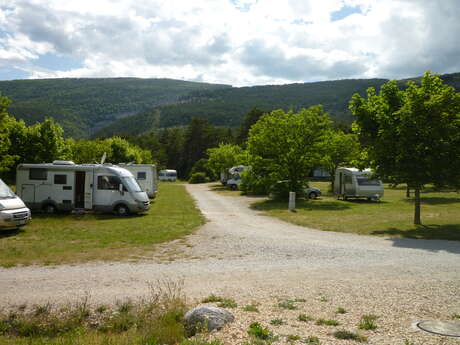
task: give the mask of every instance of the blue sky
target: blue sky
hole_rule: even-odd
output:
[[[460,71],[460,48],[457,42],[460,29],[456,14],[460,13],[460,0],[433,1],[427,0],[222,0],[155,0],[145,1],[123,0],[46,0],[0,0],[0,80],[31,78],[82,77],[158,77],[224,83],[238,86],[247,85],[276,84],[350,78],[402,78],[419,75],[429,69],[437,73],[448,73]]]

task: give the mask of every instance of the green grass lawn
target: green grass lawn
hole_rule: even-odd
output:
[[[385,194],[381,202],[369,202],[365,200],[356,200],[346,201],[338,200],[327,192],[330,184],[326,182],[316,182],[309,185],[320,188],[324,195],[316,200],[298,200],[296,206],[296,212],[290,212],[286,209],[289,203],[271,200],[266,200],[252,204],[253,208],[264,211],[266,215],[273,216],[298,225],[329,231],[345,232],[370,235],[427,239],[460,240],[460,194],[455,192],[438,192],[429,189],[421,193],[422,200],[421,213],[423,226],[413,226],[414,203],[412,198],[405,198],[405,185],[394,188],[385,187]]]
[[[120,217],[109,214],[89,213],[81,216],[65,213],[54,215],[47,215],[34,212],[32,222],[18,231],[0,231],[0,266],[7,267],[18,265],[75,263],[99,260],[108,261],[134,258],[153,249],[152,245],[176,239],[191,233],[195,229],[206,221],[182,184],[160,183],[158,197],[152,202],[152,206],[148,213],[124,217]]]

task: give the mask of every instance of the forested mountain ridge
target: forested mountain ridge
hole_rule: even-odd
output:
[[[267,111],[275,109],[294,110],[321,103],[334,121],[351,123],[352,117],[348,109],[348,102],[354,93],[364,94],[369,86],[379,88],[388,79],[361,79],[244,87],[232,87],[228,85],[200,83],[168,79],[110,78],[67,78],[32,80],[0,81],[0,93],[13,101],[9,109],[10,114],[30,125],[47,117],[52,117],[65,129],[65,135],[77,138],[130,134],[135,135],[158,128],[188,125],[193,117],[207,118],[212,125],[238,127],[246,114],[254,107]],[[446,83],[460,90],[460,73],[441,75]],[[398,81],[403,87],[409,79],[419,83],[420,78],[412,78]]]
[[[378,89],[388,79],[353,79],[351,80],[342,80],[280,85],[274,85],[232,88],[224,88],[217,90],[196,91],[181,97],[178,102],[157,107],[151,110],[121,119],[100,131],[95,135],[107,137],[114,135],[126,134],[135,135],[157,128],[185,125],[194,117],[200,117],[208,119],[214,125],[233,127],[239,126],[245,115],[254,107],[267,111],[275,109],[295,110],[321,103],[334,121],[350,124],[353,119],[347,107],[353,93],[359,93],[364,95],[367,89],[372,86]],[[460,72],[441,76],[447,84],[451,85],[460,91]],[[413,78],[398,81],[404,88],[409,80],[420,82],[421,78]]]
[[[169,79],[110,78],[66,78],[62,79],[50,79],[28,80],[0,81],[0,94],[8,97],[13,101],[9,109],[9,113],[19,119],[23,119],[28,125],[42,120],[48,116],[53,117],[64,129],[67,136],[80,137],[88,137],[96,130],[103,127],[124,116],[141,112],[154,107],[177,101],[182,96],[197,90],[217,89],[231,86],[226,85],[191,82]]]

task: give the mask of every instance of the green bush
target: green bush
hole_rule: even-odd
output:
[[[203,172],[197,172],[192,174],[188,182],[192,184],[203,183],[205,183],[209,181],[209,180],[205,173]]]

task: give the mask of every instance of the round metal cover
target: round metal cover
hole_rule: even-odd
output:
[[[445,336],[460,337],[460,322],[456,321],[442,321],[432,320],[430,321],[423,321],[418,323],[417,326],[421,329],[428,332]]]

